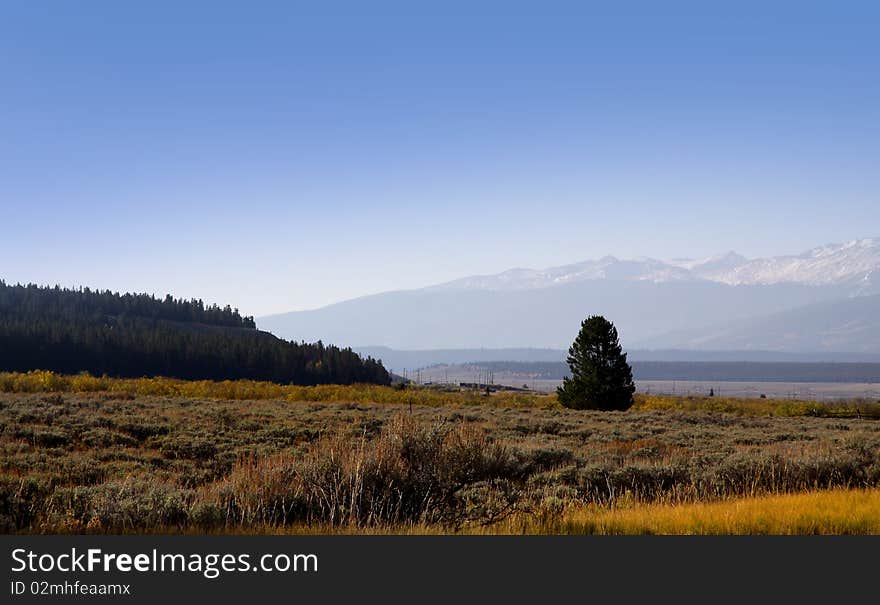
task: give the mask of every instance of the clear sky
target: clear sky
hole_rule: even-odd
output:
[[[20,2],[0,4],[0,279],[201,297],[257,315],[307,308],[382,290],[418,287],[475,273],[491,273],[518,266],[539,268],[602,256],[702,256],[733,249],[748,256],[793,253],[825,243],[880,236],[880,6],[875,2],[724,3],[614,2],[595,4],[437,3],[445,12],[406,14],[391,4],[219,2]]]

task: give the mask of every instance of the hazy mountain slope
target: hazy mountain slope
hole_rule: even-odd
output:
[[[360,355],[382,360],[384,366],[395,371],[412,370],[440,364],[449,365],[477,362],[498,361],[541,362],[557,362],[566,358],[566,351],[559,349],[515,348],[477,349],[434,349],[403,350],[377,346],[357,347],[353,350]]]
[[[704,349],[708,350],[731,349],[745,350],[749,349],[779,351],[845,351],[857,353],[880,353],[880,295],[858,297],[809,305],[769,315],[724,323],[707,328],[676,331],[636,343],[639,347]]]
[[[509,291],[438,289],[392,292],[350,300],[316,310],[282,314],[257,319],[258,326],[286,338],[311,341],[321,338],[340,344],[354,346],[384,346],[403,349],[539,347],[567,348],[577,331],[580,321],[590,314],[604,314],[615,322],[626,345],[672,331],[779,311],[807,303],[840,298],[842,292],[834,287],[814,287],[784,284],[768,286],[732,286],[705,281],[650,282],[602,279],[578,282],[558,287]]]

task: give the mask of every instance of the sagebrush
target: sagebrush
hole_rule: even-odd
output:
[[[6,532],[142,532],[409,531],[434,527],[444,531],[470,530],[510,518],[559,519],[575,507],[596,506],[605,509],[638,504],[728,501],[736,498],[840,488],[869,488],[880,484],[880,424],[867,417],[776,416],[744,402],[741,410],[716,411],[688,398],[664,403],[663,409],[633,409],[623,413],[567,410],[537,398],[531,403],[495,403],[493,398],[464,393],[454,404],[423,404],[216,398],[136,394],[129,390],[99,390],[86,393],[63,391],[0,394],[0,523]]]

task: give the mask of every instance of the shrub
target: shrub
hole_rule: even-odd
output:
[[[0,532],[7,533],[31,527],[34,522],[43,511],[43,505],[49,490],[48,484],[36,478],[21,478],[0,476]]]
[[[56,523],[75,524],[90,531],[121,533],[128,531],[141,531],[161,529],[184,525],[189,517],[188,511],[191,492],[162,482],[138,480],[134,481],[123,480],[108,482],[93,486],[81,486],[57,489],[51,496],[49,506],[49,518]]]
[[[404,416],[396,416],[373,441],[362,438],[354,442],[339,434],[316,441],[305,455],[298,457],[286,455],[263,460],[249,460],[236,467],[220,490],[227,518],[241,524],[263,523],[274,525],[299,521],[332,525],[377,526],[401,523],[438,523],[455,526],[477,519],[494,519],[512,509],[516,499],[509,484],[526,480],[527,471],[505,447],[487,438],[481,431],[465,426],[454,426],[444,423],[421,425]]]

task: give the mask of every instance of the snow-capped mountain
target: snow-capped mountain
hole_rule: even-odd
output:
[[[752,284],[797,283],[811,285],[869,282],[880,267],[880,237],[850,241],[844,244],[831,244],[813,249],[796,256],[783,256],[745,261],[738,265],[704,273],[701,277],[733,285]]]
[[[870,320],[880,296],[880,277],[880,237],[820,247],[798,255],[751,260],[731,252],[707,258],[663,260],[645,258],[626,260],[610,257],[541,270],[514,269],[495,275],[469,277],[425,289],[387,292],[336,303],[320,309],[282,314],[258,319],[259,327],[293,340],[327,339],[341,345],[360,346],[378,345],[400,349],[430,349],[532,347],[565,349],[585,316],[600,313],[614,321],[626,346],[643,348],[710,347],[799,352],[843,351],[880,353],[876,321]]]
[[[663,260],[643,257],[630,260],[624,260],[609,256],[594,260],[540,270],[516,268],[494,275],[472,276],[438,285],[433,289],[476,290],[520,290],[552,287],[588,280],[603,279],[658,282],[702,280],[734,285],[765,285],[785,283],[807,285],[852,285],[854,294],[873,294],[880,285],[877,278],[880,273],[880,238],[869,238],[818,247],[801,254],[754,259],[749,259],[732,251],[708,258]]]
[[[659,260],[648,258],[640,258],[632,260],[622,260],[612,256],[607,256],[597,260],[593,260],[541,270],[516,268],[494,275],[472,276],[431,287],[431,289],[504,290],[535,289],[576,283],[581,281],[601,279],[667,281],[692,279],[691,273],[686,269]]]
[[[709,275],[715,272],[729,270],[749,262],[749,259],[733,251],[730,251],[726,253],[702,259],[678,259],[671,261],[671,264],[687,270],[693,275],[702,276]]]

